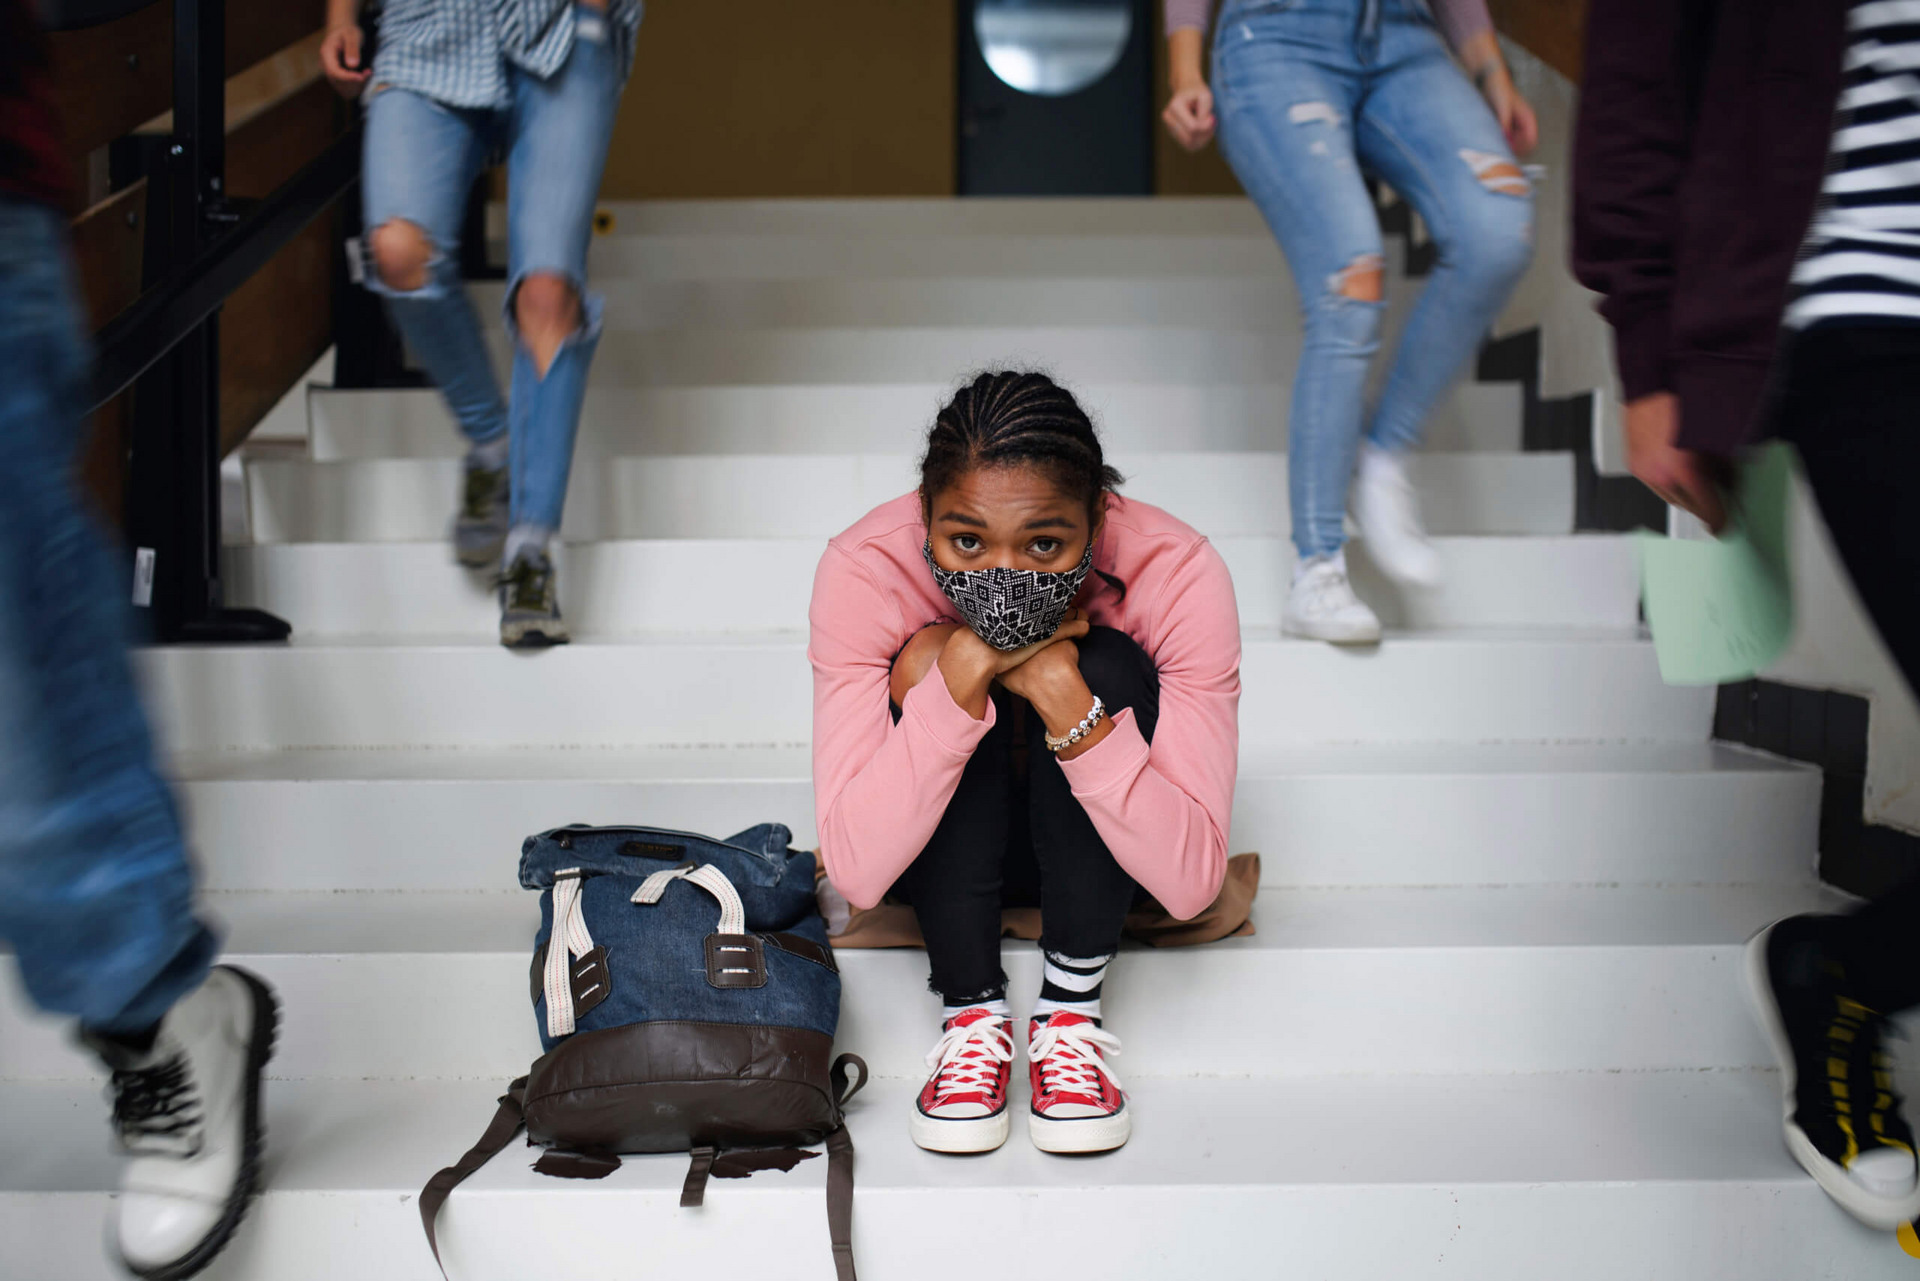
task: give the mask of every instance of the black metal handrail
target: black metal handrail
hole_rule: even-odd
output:
[[[68,31],[99,25],[132,15],[155,4],[160,0],[41,0],[39,11],[43,25],[50,31]]]
[[[140,298],[96,336],[97,359],[91,399],[96,408],[132,387],[126,529],[135,556],[135,603],[148,609],[154,638],[165,641],[278,640],[290,635],[288,623],[260,610],[227,608],[221,578],[219,308],[241,285],[358,182],[359,129],[335,140],[296,176],[259,201],[232,201],[225,192],[225,0],[173,0],[172,131],[143,151],[148,185],[145,288]],[[68,26],[119,17],[147,6],[125,0],[66,0],[54,15]]]

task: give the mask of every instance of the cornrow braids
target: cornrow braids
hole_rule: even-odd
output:
[[[1097,520],[1106,496],[1117,490],[1125,478],[1105,461],[1102,445],[1089,417],[1073,396],[1044,373],[1016,371],[983,372],[958,390],[937,416],[921,461],[922,504],[930,505],[934,496],[976,469],[1005,466],[1030,466],[1043,472],[1061,490],[1087,505],[1090,524]],[[1125,596],[1125,584],[1109,574],[1099,574]]]

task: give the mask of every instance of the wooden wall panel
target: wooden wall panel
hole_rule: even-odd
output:
[[[1518,43],[1577,84],[1581,76],[1588,0],[1489,0],[1489,9],[1499,32]]]
[[[114,23],[52,35],[54,102],[63,122],[69,156],[79,157],[130,132],[172,107],[172,5],[159,3]],[[325,25],[325,0],[241,0],[227,6],[227,74],[238,73]]]
[[[650,0],[608,161],[603,191],[609,199],[738,197],[946,195],[953,192],[955,164],[955,0],[838,0],[830,5],[775,0]]]
[[[96,331],[137,299],[141,289],[147,185],[144,179],[98,203],[71,224],[72,247],[90,327]]]
[[[311,224],[234,293],[222,309],[220,327],[222,453],[230,452],[324,352],[332,337],[331,297],[335,215],[331,210]],[[293,177],[341,132],[349,110],[323,80],[316,80],[270,109],[257,114],[228,135],[228,189],[236,197],[263,197]]]

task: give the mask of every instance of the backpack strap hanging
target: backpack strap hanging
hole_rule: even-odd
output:
[[[837,1127],[825,1137],[828,1159],[827,1188],[827,1216],[837,1281],[857,1281],[852,1246],[852,1220],[854,1181],[854,1148],[843,1116]],[[867,1083],[869,1076],[867,1065],[859,1056],[847,1052],[835,1060],[829,1073],[835,1089],[836,1114]],[[858,1071],[858,1080],[850,1080],[853,1069]]]
[[[444,1279],[447,1275],[437,1246],[436,1223],[438,1213],[454,1189],[510,1143],[524,1125],[524,1093],[528,1078],[523,1076],[512,1083],[500,1099],[496,1114],[479,1140],[457,1163],[436,1173],[420,1193],[419,1206],[426,1237]]]

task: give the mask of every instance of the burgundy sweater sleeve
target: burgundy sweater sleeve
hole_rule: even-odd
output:
[[[1715,0],[1607,0],[1590,6],[1574,149],[1573,182],[1573,266],[1578,279],[1603,296],[1598,308],[1614,329],[1616,355],[1625,398],[1630,400],[1672,387],[1672,312],[1676,249],[1680,233],[1680,191],[1691,159],[1693,110],[1703,51],[1701,37]]]
[[[814,672],[813,764],[817,823],[826,870],[833,884],[856,908],[873,907],[930,840],[976,747],[996,720],[991,701],[983,720],[976,720],[954,702],[937,668],[908,694],[898,723],[891,718],[889,689],[895,640],[904,630],[897,605],[847,552],[830,544],[817,570],[810,612],[809,658]]]
[[[1165,32],[1169,34],[1182,28],[1197,28],[1204,33],[1210,26],[1214,0],[1165,0],[1164,7]]]
[[[1238,758],[1237,716],[1240,691],[1240,632],[1232,581],[1223,560],[1211,544],[1201,541],[1174,572],[1152,610],[1163,628],[1153,655],[1160,682],[1158,718],[1150,746],[1129,709],[1119,713],[1105,739],[1062,766],[1069,783],[1119,864],[1177,919],[1191,918],[1214,901],[1224,877]]]

